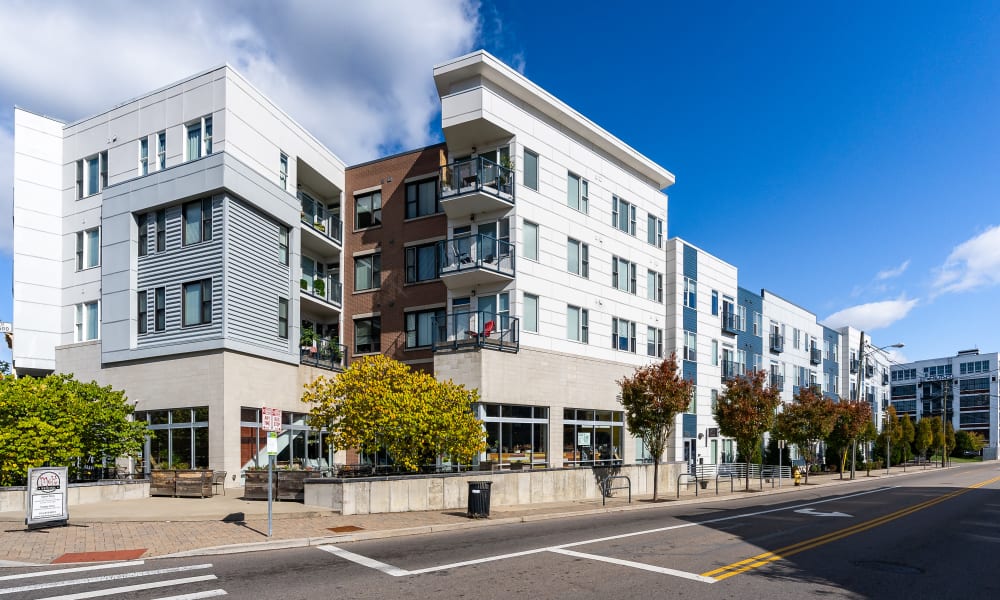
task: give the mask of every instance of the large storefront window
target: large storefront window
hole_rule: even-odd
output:
[[[209,411],[207,406],[163,410],[137,411],[134,418],[138,421],[145,421],[150,429],[150,436],[145,443],[141,472],[148,474],[151,469],[207,469],[209,465]]]
[[[527,466],[531,468],[547,466],[548,422],[548,407],[512,405],[481,404],[476,407],[476,414],[484,423],[487,433],[487,449],[481,460],[490,461],[499,466],[518,465],[514,468]]]
[[[622,444],[624,428],[624,413],[620,411],[609,411],[585,409],[564,409],[563,443],[564,447],[564,464],[568,466],[572,465],[589,466],[618,463],[622,460]]]
[[[278,435],[278,453],[275,459],[277,466],[298,466],[302,468],[328,471],[333,463],[334,452],[325,429],[319,432],[314,431],[306,422],[306,414],[287,411],[282,411],[282,430]],[[267,432],[260,428],[260,408],[241,407],[241,455],[242,469],[264,467],[268,465],[267,444]]]

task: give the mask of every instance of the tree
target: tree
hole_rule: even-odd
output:
[[[864,443],[866,449],[870,449],[872,443],[876,441],[878,437],[878,432],[873,420],[867,420],[860,436],[860,440]],[[873,457],[874,453],[870,451],[866,463],[866,475],[870,477]],[[870,405],[868,409],[870,413]]]
[[[669,357],[658,364],[637,368],[632,377],[625,377],[617,382],[621,389],[621,403],[624,409],[627,425],[632,434],[641,439],[653,458],[654,465],[653,484],[653,502],[658,498],[658,477],[659,465],[670,438],[677,414],[685,410],[690,401],[694,384],[680,375],[675,353]]]
[[[916,425],[916,430],[914,438],[914,445],[918,453],[922,459],[927,460],[926,454],[928,449],[932,445],[934,438],[931,419],[927,418],[921,418]]]
[[[931,448],[934,450],[931,453],[941,451],[943,447],[943,440],[942,433],[943,435],[941,416],[935,416],[928,419],[929,421],[932,434]],[[942,467],[943,465],[943,458],[942,456]]]
[[[890,405],[886,410],[884,418],[883,429],[878,438],[878,445],[877,449],[880,453],[884,450],[888,451],[885,455],[887,467],[891,466],[893,449],[899,450],[899,446],[902,441],[902,430],[894,407]]]
[[[764,433],[773,427],[776,409],[780,403],[779,390],[764,385],[767,373],[763,369],[735,378],[726,384],[726,389],[719,398],[714,411],[714,415],[723,436],[731,437],[736,440],[739,454],[749,462],[761,457],[761,444]],[[746,489],[749,489],[749,467],[746,474]]]
[[[0,359],[0,378],[9,375],[11,372],[11,368],[10,363]]]
[[[949,456],[951,452],[956,446],[956,440],[954,427],[951,420],[947,420],[945,434],[945,456]]]
[[[838,457],[840,472],[842,479],[846,464],[848,451],[852,446],[856,449],[858,439],[862,438],[865,430],[872,421],[870,404],[863,402],[852,402],[842,401],[834,404],[835,421],[833,429],[827,439],[829,444],[838,450]]]
[[[778,414],[775,420],[774,434],[797,445],[806,463],[806,482],[808,485],[808,474],[812,465],[817,461],[818,444],[829,436],[836,424],[837,416],[832,401],[824,397],[812,386],[800,387],[795,395],[793,403],[785,405],[783,411]]]
[[[458,462],[467,464],[486,447],[485,432],[481,422],[472,412],[472,404],[478,400],[478,392],[449,381],[439,382],[426,373],[414,371],[404,364],[382,355],[375,355],[356,361],[343,373],[331,379],[320,377],[305,386],[302,402],[314,404],[309,413],[309,424],[316,429],[327,428],[332,445],[338,450],[384,448],[398,466],[411,471],[435,463],[438,458],[446,456]]]
[[[954,456],[964,456],[979,453],[985,443],[982,436],[977,432],[958,431],[955,434],[955,449],[953,453]]]
[[[916,433],[914,424],[909,415],[907,415],[903,417],[902,416],[900,426],[901,442],[903,454],[902,458],[903,462],[907,462],[909,460],[910,454]]]
[[[82,464],[96,464],[140,454],[147,433],[145,423],[130,420],[135,407],[128,403],[123,392],[100,386],[96,382],[84,383],[77,381],[70,375],[53,375],[43,378],[0,378],[0,485],[15,485],[23,482],[29,468],[45,466],[65,466],[70,468],[71,478],[79,475]]]

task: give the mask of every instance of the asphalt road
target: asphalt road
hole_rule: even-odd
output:
[[[663,505],[652,509],[312,548],[183,559],[156,559],[79,571],[58,567],[0,570],[0,598],[201,598],[216,597],[293,599],[302,598],[468,598],[473,599],[596,598],[834,598],[923,599],[996,597],[1000,587],[1000,464],[988,463],[830,488],[804,488],[788,494],[682,506]],[[148,589],[126,588],[160,583],[161,587]]]

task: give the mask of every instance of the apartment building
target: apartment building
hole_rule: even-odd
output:
[[[984,459],[997,460],[998,454],[1000,415],[998,377],[1000,353],[980,353],[978,349],[960,351],[953,356],[922,360],[891,366],[891,401],[899,415],[909,415],[916,421],[924,417],[943,416],[951,422],[956,431],[978,432],[986,442],[983,453]]]
[[[284,460],[327,458],[325,441],[306,427],[298,399],[303,383],[342,363],[343,353],[331,340],[338,339],[342,301],[338,274],[343,245],[339,212],[344,187],[344,163],[228,66],[207,71],[76,122],[68,123],[15,109],[14,210],[14,318],[18,328],[12,356],[20,374],[41,375],[57,370],[124,390],[153,431],[140,468],[171,465],[209,467],[235,473],[256,461],[264,443],[258,427],[260,406],[284,408],[286,427],[280,445]],[[302,344],[299,324],[308,323],[318,334]]]
[[[849,326],[838,329],[841,340],[840,351],[841,361],[841,379],[849,387],[843,391],[843,397],[867,402],[871,406],[873,418],[879,430],[882,428],[890,398],[890,366],[894,363],[885,350],[891,346],[878,347],[874,344],[870,335]]]

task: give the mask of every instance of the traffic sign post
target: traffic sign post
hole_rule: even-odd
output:
[[[267,443],[268,467],[268,537],[271,537],[273,532],[272,524],[273,520],[273,477],[274,457],[278,454],[277,445],[277,436],[281,429],[282,415],[281,409],[263,407],[261,411],[261,429],[268,432]]]
[[[781,487],[782,473],[782,451],[786,446],[786,440],[778,440],[779,456],[779,462],[778,483],[778,487]]]

